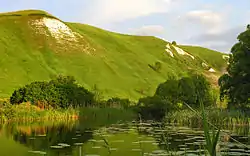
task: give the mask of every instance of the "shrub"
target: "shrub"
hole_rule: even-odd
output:
[[[176,46],[177,45],[176,41],[172,41],[172,45]]]
[[[152,69],[157,72],[161,72],[160,71],[162,68],[162,64],[161,63],[157,61],[156,63],[155,61],[155,65],[149,65],[151,64],[147,65]]]
[[[169,110],[173,109],[171,104],[168,100],[164,100],[162,97],[158,96],[155,96],[151,97],[141,98],[140,101],[139,99],[137,111],[141,116],[144,119],[149,119],[160,120],[164,117],[166,112],[171,111]]]
[[[108,100],[107,101],[107,106],[110,107],[115,107],[128,108],[130,106],[130,102],[129,99],[123,99],[119,98],[115,97],[117,98],[112,98]]]
[[[167,113],[174,110],[182,108],[183,104],[187,104],[194,108],[199,108],[200,105],[200,101],[202,101],[208,106],[214,103],[214,97],[211,91],[211,87],[209,83],[204,76],[195,74],[188,77],[184,77],[178,80],[174,78],[171,78],[165,82],[159,85],[153,97],[148,97],[140,99],[138,103],[138,107],[139,107],[137,111],[142,115],[142,117],[150,118],[159,120]]]
[[[58,76],[57,78],[52,80],[48,82],[34,82],[18,89],[14,91],[11,97],[10,98],[10,103],[13,104],[19,104],[23,102],[30,102],[33,104],[37,105],[41,105],[42,104],[43,106],[48,105],[55,107],[67,108],[71,106],[75,107],[82,106],[86,106],[94,102],[94,94],[90,92],[84,88],[78,85],[73,77],[67,76],[66,77],[62,76]]]
[[[204,76],[194,74],[188,77],[184,77],[178,80],[174,79],[170,79],[163,83],[159,85],[156,91],[155,95],[161,96],[162,97],[168,100],[175,105],[179,103],[186,103],[193,107],[199,107],[200,105],[199,101],[204,101],[204,102],[207,106],[212,104],[213,100],[214,100],[211,93],[211,86]]]
[[[1,118],[4,118],[8,120],[9,119],[15,118],[17,116],[17,112],[16,111],[13,107],[9,102],[5,101],[1,106],[0,110],[1,114],[0,112],[1,115]]]

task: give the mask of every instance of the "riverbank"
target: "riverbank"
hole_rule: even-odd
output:
[[[65,109],[58,109],[50,108],[46,109],[40,108],[29,103],[24,103],[17,105],[12,105],[8,102],[4,101],[6,102],[1,103],[0,106],[0,121],[1,123],[8,122],[30,122],[44,120],[42,121],[59,120],[78,120],[79,116],[79,111],[80,110],[71,108]]]
[[[105,119],[108,118],[110,122],[119,118],[121,120],[132,120],[136,118],[137,117],[135,111],[131,108],[126,108],[128,109],[123,108],[101,107],[103,108],[97,107],[82,107],[74,108],[70,107],[66,109],[49,107],[50,108],[43,108],[33,105],[32,104],[28,102],[19,104],[20,105],[13,105],[8,102],[8,100],[4,100],[6,101],[0,101],[0,123],[10,122],[21,123],[42,122],[51,121],[73,121],[71,120],[79,121],[77,120],[82,121],[88,119],[98,123],[101,121],[96,121],[97,118],[101,119]]]
[[[239,110],[231,110],[218,108],[210,107],[212,108],[207,108],[205,109],[205,113],[209,122],[213,124],[213,125],[225,127],[238,126],[249,126],[250,124],[250,119],[249,115]],[[188,126],[195,127],[202,127],[203,122],[202,119],[202,113],[201,115],[202,110],[198,109],[194,110],[186,109],[182,110],[180,110],[171,112],[166,115],[164,119],[164,122],[170,124],[175,124]]]

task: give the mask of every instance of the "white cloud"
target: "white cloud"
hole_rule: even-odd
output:
[[[217,23],[221,21],[221,15],[212,11],[208,10],[194,10],[189,12],[188,11],[187,16],[196,20],[197,19],[204,23],[209,24]]]
[[[167,12],[171,6],[172,3],[174,3],[173,0],[96,0],[89,10],[86,11],[89,13],[84,13],[91,16],[87,17],[87,22],[96,24],[114,22],[118,22],[142,16],[146,16],[153,13],[160,13]]]
[[[153,36],[161,34],[164,32],[164,27],[160,25],[145,25],[147,26],[143,26],[137,29],[131,29],[131,32],[134,34],[138,35]]]
[[[223,28],[223,25],[225,17],[223,14],[216,12],[210,11],[212,10],[195,10],[188,12],[185,17],[186,17],[188,21],[193,22],[195,22],[204,27],[207,29],[207,33],[212,33],[212,34],[220,32]]]

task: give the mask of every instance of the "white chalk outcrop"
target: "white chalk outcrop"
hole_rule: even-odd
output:
[[[173,53],[169,44],[167,44],[166,47],[165,51],[169,53],[171,57],[174,57]]]
[[[210,67],[209,72],[215,73],[213,72],[217,72],[212,68],[211,69]]]
[[[203,62],[202,65],[204,68],[208,68],[208,65],[207,64]]]
[[[222,58],[227,61],[227,64],[231,64],[229,62],[230,56],[228,55],[222,55]]]
[[[166,46],[166,47],[165,51],[168,52],[171,57],[174,57],[173,51],[175,51],[180,55],[186,55],[192,58],[193,59],[195,59],[195,57],[186,52],[182,49],[176,46],[172,45],[171,46],[169,42]]]
[[[54,38],[58,44],[63,45],[60,47],[76,47],[87,53],[91,53],[91,51],[95,51],[95,49],[93,48],[91,48],[90,44],[84,40],[83,36],[78,33],[74,32],[65,24],[59,20],[57,19],[45,17],[41,17],[43,18],[34,19],[29,21],[29,23],[34,30],[35,28],[35,33],[41,34],[45,35],[49,37],[50,36]]]
[[[58,20],[53,19],[49,18],[42,18],[43,22],[48,29],[52,36],[53,37],[57,39],[59,41],[63,38],[67,37],[68,39],[73,41],[77,41],[76,37],[70,28],[66,25]]]
[[[33,20],[31,20],[30,23],[32,26],[32,27],[36,29],[36,33],[45,34],[46,34],[46,36],[52,35],[50,36],[54,37],[57,41],[58,42],[62,42],[60,41],[67,39],[65,40],[73,41],[77,42],[78,40],[77,38],[81,37],[81,35],[74,32],[65,24],[62,22],[56,19],[44,17],[39,19]],[[48,32],[44,30],[45,26],[48,30]],[[47,33],[49,32],[50,34]]]
[[[194,56],[193,56],[186,52],[182,49],[178,47],[174,46],[172,47],[176,50],[178,54],[182,55],[186,55],[192,58],[193,59],[195,59]]]

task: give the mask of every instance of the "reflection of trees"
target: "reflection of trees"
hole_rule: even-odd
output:
[[[163,150],[170,151],[178,151],[180,147],[178,146],[181,145],[182,145],[189,141],[186,140],[184,140],[188,138],[186,134],[182,133],[182,134],[177,133],[170,129],[170,128],[174,128],[166,126],[164,123],[154,123],[154,124],[138,126],[137,129],[139,134],[153,137],[158,144],[158,147]],[[191,143],[193,141],[191,140],[190,140]],[[177,140],[179,141],[176,141]]]
[[[79,124],[75,125],[76,124],[71,122],[67,123],[65,122],[61,124],[59,123],[53,123],[53,126],[44,126],[44,124],[38,125],[33,125],[23,126],[15,125],[15,123],[5,125],[7,137],[11,138],[16,141],[26,146],[35,151],[45,151],[49,155],[53,155],[51,156],[58,155],[58,153],[65,155],[72,155],[76,152],[79,153],[82,146],[74,146],[75,143],[84,143],[93,138],[93,131],[102,127],[107,127],[111,125],[113,127],[107,130],[114,132],[119,131],[121,127],[124,129],[128,129],[128,125],[124,124],[121,124],[116,128],[113,124],[117,124],[119,120],[122,123],[125,121],[131,121],[133,118],[132,111],[128,111],[120,109],[111,109],[107,108],[99,109],[89,109],[87,108],[80,111],[79,120]],[[52,149],[51,146],[59,145],[57,143],[64,143],[72,146],[66,147],[62,149]]]
[[[0,137],[3,132],[3,126],[4,125],[0,124]]]
[[[65,143],[71,145],[70,147],[66,147],[62,149],[58,150],[53,150],[57,153],[72,154],[73,150],[74,143],[83,143],[93,138],[92,132],[84,132],[84,130],[78,131],[80,130],[75,127],[67,127],[67,126],[62,124],[62,125],[53,126],[49,127],[39,127],[31,130],[30,134],[24,131],[18,130],[20,131],[13,131],[12,135],[14,140],[18,142],[27,146],[36,151],[47,151],[51,152],[53,151],[50,146],[54,146],[59,144],[57,143]]]

